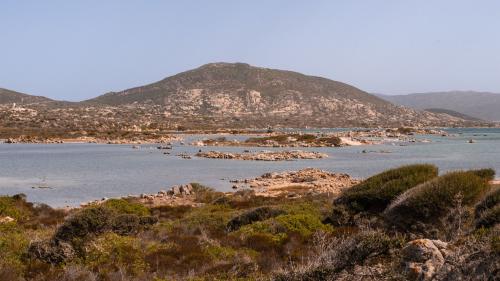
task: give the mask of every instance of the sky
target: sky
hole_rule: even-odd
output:
[[[168,76],[212,62],[244,62],[255,66],[291,70],[344,82],[371,93],[399,94],[431,91],[468,90],[500,92],[500,0],[347,0],[343,1],[325,0],[296,1],[292,0],[175,0],[137,0],[0,0],[0,87],[26,93],[73,101],[88,99],[112,91],[117,91],[158,81]]]

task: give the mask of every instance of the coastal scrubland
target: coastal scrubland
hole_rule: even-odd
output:
[[[46,205],[29,203],[23,195],[0,197],[0,280],[157,280],[460,280],[500,280],[500,233],[499,218],[500,186],[489,183],[495,172],[491,169],[450,172],[439,175],[436,166],[419,164],[393,169],[366,179],[334,196],[330,193],[305,193],[301,196],[259,196],[251,189],[244,189],[230,194],[219,192],[199,184],[192,184],[196,205],[148,205],[136,198],[113,199],[69,210],[54,209]]]

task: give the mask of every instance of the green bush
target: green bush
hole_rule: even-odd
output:
[[[13,196],[0,196],[0,217],[4,217],[7,216],[12,218],[17,221],[22,220],[27,220],[31,214],[31,204],[26,203],[24,195],[15,195]]]
[[[191,183],[192,188],[195,196],[195,202],[202,203],[210,203],[219,198],[223,197],[225,195],[221,192],[218,192],[211,188],[200,184],[198,183]]]
[[[200,229],[204,229],[213,232],[225,232],[227,223],[231,218],[234,215],[231,211],[231,209],[224,205],[206,205],[202,207],[195,208],[181,219],[175,222],[174,226],[182,228],[189,233],[199,231]]]
[[[262,221],[270,218],[275,217],[284,213],[284,211],[265,206],[257,208],[248,211],[235,217],[228,222],[227,227],[227,231],[233,231],[237,230],[243,226],[259,221]]]
[[[110,224],[113,214],[109,209],[100,206],[98,207],[94,207],[83,209],[68,219],[59,227],[54,236],[55,241],[62,241],[71,242],[75,238],[83,238],[93,234],[99,234],[109,229]]]
[[[327,231],[331,231],[330,227],[322,223],[319,217],[311,214],[303,213],[305,214],[297,214],[281,215],[275,218],[276,223],[281,227],[285,228],[287,232],[292,233],[297,233],[304,237],[308,237],[315,232],[320,230]]]
[[[94,241],[89,248],[85,262],[91,266],[97,267],[101,270],[109,269],[105,271],[113,271],[117,269],[124,269],[127,275],[136,276],[144,272],[147,267],[144,257],[144,251],[141,246],[141,241],[137,238],[120,236],[113,233],[107,233]]]
[[[30,238],[28,234],[18,225],[12,223],[10,224],[0,224],[0,263],[7,263],[10,267],[14,267],[18,269],[22,267],[24,263],[21,258],[24,253],[28,247]]]
[[[120,235],[130,235],[138,233],[142,229],[150,225],[154,224],[159,220],[155,217],[147,216],[140,217],[135,214],[122,214],[115,216],[112,220],[111,230],[116,233]]]
[[[495,178],[495,174],[496,174],[495,170],[494,170],[490,168],[486,169],[471,170],[468,172],[471,172],[484,179],[488,181],[494,180]]]
[[[481,214],[479,218],[477,218],[476,223],[476,227],[480,228],[481,227],[491,227],[500,223],[500,204],[499,204],[489,209],[488,209]]]
[[[482,213],[489,209],[494,207],[495,206],[500,204],[500,186],[497,186],[491,191],[476,205],[475,210],[475,214],[476,218],[480,217]]]
[[[145,216],[150,215],[150,212],[148,208],[143,205],[139,203],[137,203],[129,202],[123,199],[109,199],[102,204],[102,206],[114,211],[119,214],[134,214],[138,216]]]
[[[425,164],[415,164],[401,167],[389,170],[371,177],[365,180],[359,184],[349,189],[345,190],[341,196],[336,200],[335,204],[343,204],[356,211],[362,211],[381,212],[388,206],[393,199],[407,190],[419,184],[438,176],[438,170],[436,166]]]
[[[437,223],[442,217],[448,213],[451,208],[457,204],[458,199],[463,206],[472,206],[487,191],[488,185],[484,180],[473,173],[469,172],[451,172],[408,190],[397,198],[385,211],[385,218],[390,222],[405,228],[418,223]]]
[[[137,215],[133,214],[122,214],[115,217],[114,218],[112,222],[112,231],[120,235],[129,235],[137,233],[140,227],[140,219]]]

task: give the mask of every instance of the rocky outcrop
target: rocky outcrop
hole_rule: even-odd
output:
[[[184,205],[193,206],[199,206],[200,204],[195,202],[196,194],[195,190],[191,184],[187,184],[185,185],[176,185],[172,187],[168,190],[162,190],[155,194],[142,194],[136,198],[139,202],[152,206],[158,206],[162,205],[175,206]]]
[[[197,153],[196,156],[199,157],[217,159],[226,159],[245,160],[268,161],[288,161],[302,159],[319,159],[328,157],[328,155],[321,153],[296,150],[297,151],[264,151],[252,153],[240,153],[218,152],[217,151],[201,152]]]
[[[285,195],[291,197],[298,197],[306,195],[312,195],[322,193],[329,193],[338,194],[342,190],[350,187],[359,182],[358,180],[352,179],[348,174],[332,173],[312,168],[308,168],[303,170],[277,173],[267,173],[258,178],[239,180],[233,180],[232,182],[237,184],[237,186],[246,187],[255,190],[256,195],[265,196],[276,196]]]
[[[372,126],[377,125],[395,126],[408,125],[420,125],[460,123],[464,120],[444,114],[437,114],[410,109],[395,105],[347,84],[340,82],[318,77],[309,76],[294,72],[256,67],[242,63],[212,63],[167,78],[155,83],[119,92],[113,92],[97,97],[89,102],[122,107],[136,105],[161,105],[169,121],[176,121],[188,126],[247,127],[263,127],[272,126],[301,127],[309,126],[320,127]]]
[[[402,249],[402,257],[406,273],[409,280],[422,281],[430,281],[440,269],[444,265],[447,245],[448,244],[439,240],[419,239],[410,242]]]

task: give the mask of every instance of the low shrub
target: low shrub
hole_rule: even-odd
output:
[[[29,245],[29,241],[30,237],[20,226],[14,223],[4,224],[0,223],[0,264],[2,263],[7,266],[7,265],[12,268],[19,269],[23,266],[23,262],[21,258],[26,251]]]
[[[151,214],[156,217],[163,220],[168,220],[179,219],[192,209],[192,207],[183,205],[179,206],[170,206],[164,205],[166,206],[159,206],[151,208]]]
[[[116,212],[116,213],[121,214],[134,214],[138,216],[145,216],[150,215],[150,213],[149,209],[142,204],[130,202],[123,199],[109,199],[102,204],[102,206]]]
[[[314,215],[305,213],[306,214],[295,214],[281,215],[275,218],[276,223],[281,227],[285,228],[286,232],[293,233],[297,233],[304,237],[308,237],[315,232],[320,230],[325,231],[331,231],[331,228],[327,225],[323,224],[319,217]]]
[[[476,226],[477,228],[484,227],[491,227],[500,223],[500,204],[499,204],[489,209],[488,209],[481,214],[476,220]]]
[[[398,241],[381,232],[373,231],[366,231],[347,238],[339,238],[321,243],[329,242],[331,244],[321,246],[306,263],[295,267],[290,270],[284,270],[280,273],[274,276],[273,280],[278,281],[302,281],[325,280],[344,280],[338,276],[339,273],[358,265],[362,265],[368,263],[370,259],[378,259],[384,256],[389,256],[391,249],[399,246]],[[358,280],[359,276],[355,279],[346,279],[349,280]]]
[[[227,225],[227,229],[229,232],[237,230],[245,225],[251,224],[258,221],[262,221],[285,213],[283,212],[285,211],[265,206],[257,208],[248,211],[235,217],[229,221]]]
[[[483,212],[495,206],[500,204],[500,186],[497,186],[489,192],[476,206],[475,209],[475,214],[476,218],[479,218]]]
[[[491,169],[492,168],[488,168],[486,169],[470,170],[469,172],[473,173],[481,178],[486,179],[484,180],[490,181],[495,179],[495,174],[496,174],[495,170]]]
[[[408,190],[397,198],[387,209],[384,214],[387,221],[391,223],[407,229],[411,225],[422,223],[426,224],[428,223],[435,224],[455,206],[458,197],[460,200],[460,204],[464,206],[471,206],[488,190],[488,184],[484,180],[473,173],[469,172],[451,172]]]
[[[219,198],[224,196],[225,195],[221,192],[215,191],[215,190],[209,187],[202,185],[198,183],[191,183],[195,197],[195,202],[202,203],[210,203]]]
[[[98,267],[100,271],[106,272],[110,272],[123,270],[128,276],[136,276],[143,272],[147,267],[144,257],[145,254],[139,239],[132,237],[126,237],[111,233],[107,233],[98,238],[89,246],[85,262],[92,267]]]
[[[25,196],[21,194],[12,196],[0,196],[0,217],[10,217],[18,221],[23,221],[28,219],[31,214],[31,208],[32,204],[25,201]]]
[[[142,227],[146,227],[158,223],[159,219],[157,217],[153,216],[143,216],[139,218],[139,223]]]
[[[490,245],[493,252],[497,254],[497,255],[500,254],[500,236],[496,236],[492,237]]]
[[[174,223],[174,227],[178,228],[182,228],[185,232],[190,234],[193,233],[198,232],[202,229],[214,233],[224,233],[226,230],[226,226],[229,221],[234,214],[231,209],[224,205],[205,205],[205,206],[193,209],[182,218]]]
[[[393,199],[407,190],[419,184],[438,176],[438,170],[436,166],[425,164],[415,164],[401,167],[389,170],[371,177],[356,185],[349,189],[345,190],[335,202],[337,204],[343,204],[356,211],[363,211],[382,212]]]
[[[332,225],[336,227],[343,226],[351,226],[355,225],[355,218],[354,220],[355,215],[352,210],[344,205],[333,205],[332,208],[331,212],[323,221],[324,224],[328,224]]]
[[[335,267],[337,270],[341,270],[347,267],[365,262],[368,257],[373,258],[387,254],[391,248],[400,246],[399,240],[393,239],[383,232],[373,231],[365,231],[367,232],[362,232],[349,238],[344,242],[335,250],[337,259]]]
[[[137,233],[144,228],[154,224],[158,222],[158,218],[150,216],[146,216],[140,217],[134,214],[122,214],[114,217],[111,222],[111,230],[115,233],[122,235],[131,235]]]
[[[50,241],[39,241],[31,243],[31,244],[28,250],[28,256],[32,259],[37,259],[47,263],[57,265],[65,262],[74,258],[75,256],[75,251],[73,247],[69,243],[63,242],[57,242],[52,240]]]
[[[137,233],[140,227],[140,219],[137,215],[133,214],[122,214],[113,218],[111,227],[113,232],[114,232],[120,235],[129,235]]]
[[[110,222],[114,213],[107,208],[100,206],[98,207],[94,207],[83,209],[68,219],[59,227],[54,236],[55,240],[70,242],[76,238],[82,239],[90,235],[96,235],[102,233],[110,227]]]

